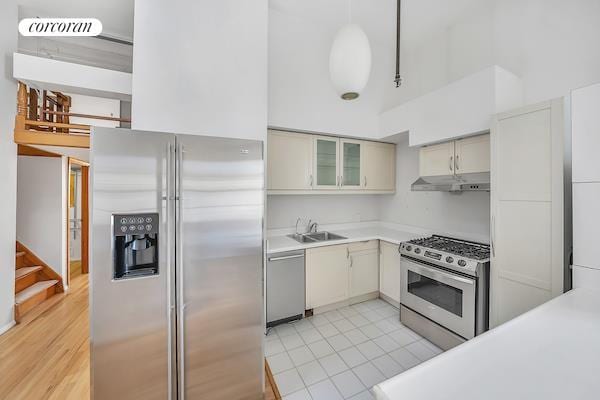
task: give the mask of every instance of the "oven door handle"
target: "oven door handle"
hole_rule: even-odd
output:
[[[416,272],[432,279],[440,280],[439,278],[441,277],[452,281],[456,281],[464,284],[473,285],[475,284],[475,280],[465,278],[451,274],[438,270],[434,270],[430,268],[424,267],[412,262],[406,261],[409,265],[408,269],[416,269],[415,273]]]

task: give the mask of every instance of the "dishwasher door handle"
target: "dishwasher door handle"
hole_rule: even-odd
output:
[[[299,255],[294,255],[284,256],[278,257],[268,258],[268,261],[274,261],[287,260],[289,259],[302,258],[306,256],[303,254],[297,254]]]

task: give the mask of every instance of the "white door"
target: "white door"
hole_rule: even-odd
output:
[[[268,190],[310,190],[312,186],[313,176],[313,139],[311,135],[270,130],[269,129],[267,141],[267,178]]]
[[[491,225],[492,262],[491,267],[491,327],[501,324],[563,293],[563,139],[562,100],[554,100],[497,116],[493,125],[491,140],[492,151],[491,204],[492,208]]]
[[[490,172],[490,134],[485,134],[458,140],[455,141],[455,157],[454,161],[455,165],[455,172],[457,175],[469,173],[475,173]]]
[[[398,245],[383,241],[380,241],[380,292],[394,301],[398,303],[400,302],[400,255],[398,251]]]
[[[600,83],[572,91],[572,101],[571,105],[572,113],[572,180],[574,183],[581,182],[600,182],[600,163],[598,157],[598,149],[600,149]]]
[[[371,240],[366,242],[356,242],[348,245],[350,262],[349,266],[350,284],[350,298],[379,291],[379,240]]]
[[[450,175],[454,173],[454,156],[455,152],[454,145],[454,141],[422,147],[420,150],[419,160],[420,166],[420,176],[433,176]]]
[[[386,191],[394,191],[396,182],[396,146],[393,144],[370,142],[364,143],[364,164],[363,189],[369,190]]]
[[[340,139],[340,175],[341,189],[350,190],[354,190],[361,189],[361,180],[363,173],[363,142],[361,141],[345,139]]]
[[[313,136],[314,144],[314,154],[313,158],[314,162],[315,181],[313,187],[319,189],[339,189],[340,185],[339,146],[339,139],[325,136]]]
[[[310,249],[306,249],[306,308],[310,309],[346,300],[348,296],[349,281],[348,279],[349,257],[347,245],[336,245]]]

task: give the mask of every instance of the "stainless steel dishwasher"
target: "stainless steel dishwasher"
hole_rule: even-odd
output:
[[[266,289],[267,317],[267,327],[271,327],[283,323],[302,318],[305,310],[305,254],[304,250],[291,251],[271,254],[267,257]]]

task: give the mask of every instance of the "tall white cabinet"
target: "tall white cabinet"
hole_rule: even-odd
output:
[[[597,242],[600,237],[600,159],[599,155],[600,145],[600,83],[576,90],[571,93],[572,116],[571,120],[572,138],[573,224],[573,286],[600,289],[600,247]]]
[[[491,304],[490,326],[494,327],[515,317],[563,293],[564,273],[564,147],[565,139],[563,99],[557,99],[497,115],[493,123],[491,134],[491,278],[490,286]]]

